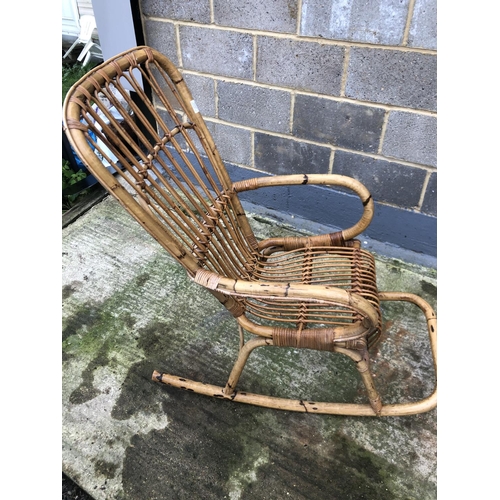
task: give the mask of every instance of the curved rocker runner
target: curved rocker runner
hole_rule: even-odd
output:
[[[93,69],[69,90],[63,108],[64,129],[75,152],[93,175],[177,262],[183,266],[191,279],[216,297],[238,322],[240,352],[224,386],[211,385],[156,371],[152,375],[153,381],[226,400],[291,411],[362,416],[407,415],[431,410],[437,404],[437,384],[431,395],[417,402],[384,404],[375,385],[370,365],[369,350],[380,340],[382,320],[380,301],[408,301],[419,307],[427,324],[434,367],[437,373],[437,327],[435,313],[427,302],[412,293],[378,291],[374,259],[355,238],[367,228],[373,216],[374,205],[370,193],[360,182],[345,176],[330,174],[307,174],[261,177],[232,183],[213,140],[181,74],[169,59],[151,48],[143,46],[122,53]],[[237,384],[249,355],[255,348],[269,346],[321,350],[344,354],[354,362],[366,390],[366,405],[286,399],[244,392]],[[308,237],[271,238],[257,241],[238,196],[241,192],[273,186],[328,185],[351,190],[359,197],[363,212],[358,222],[351,227],[334,233]],[[244,330],[253,337],[245,342]]]

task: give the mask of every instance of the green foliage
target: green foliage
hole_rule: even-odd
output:
[[[73,84],[77,82],[81,78],[97,64],[89,64],[83,68],[81,63],[76,63],[72,64],[66,64],[62,66],[62,101],[64,101],[67,93]]]
[[[62,188],[63,190],[75,184],[86,177],[86,173],[82,170],[75,172],[71,169],[70,164],[66,160],[62,160]]]
[[[77,82],[81,78],[97,64],[90,64],[82,68],[82,64],[77,62],[73,64],[63,64],[62,69],[62,101],[63,103],[67,93],[73,84]],[[83,170],[76,172],[73,171],[69,163],[63,159],[62,162],[62,190],[63,190],[71,186],[84,179],[87,175]],[[67,210],[73,206],[75,202],[83,197],[87,194],[87,191],[83,191],[73,195],[63,195],[62,200],[62,205],[63,211]]]
[[[62,189],[63,191],[69,187],[86,178],[87,174],[82,170],[75,172],[72,169],[68,161],[62,159]],[[87,191],[82,191],[72,195],[63,195],[62,204],[63,211],[70,209],[74,204],[77,200],[86,195]]]

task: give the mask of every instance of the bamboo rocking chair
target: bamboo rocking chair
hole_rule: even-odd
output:
[[[169,59],[145,45],[122,53],[93,69],[69,90],[63,109],[63,127],[74,150],[93,175],[187,272],[190,278],[214,295],[236,319],[239,329],[239,354],[225,386],[215,386],[156,371],[151,375],[154,381],[210,396],[277,409],[315,413],[369,416],[407,415],[428,411],[437,405],[437,383],[431,395],[417,402],[384,405],[375,387],[370,367],[369,350],[381,336],[380,301],[408,301],[417,305],[425,316],[435,368],[437,368],[436,317],[429,304],[415,294],[377,291],[374,259],[355,238],[369,225],[373,214],[373,202],[369,192],[360,182],[346,176],[311,174],[260,177],[232,183],[204,121],[181,74]],[[366,389],[367,404],[295,400],[248,393],[236,389],[239,377],[251,351],[259,346],[281,346],[329,351],[346,355],[354,361]],[[304,184],[338,186],[352,190],[359,196],[364,210],[360,219],[353,227],[334,233],[310,237],[285,237],[257,241],[238,196],[240,192],[266,187]],[[245,342],[244,331],[254,335]]]

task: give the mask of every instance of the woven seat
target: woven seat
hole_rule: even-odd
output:
[[[377,343],[381,330],[381,320],[375,270],[375,264],[372,254],[359,248],[337,247],[306,247],[308,248],[275,253],[260,259],[247,279],[255,281],[302,284],[332,286],[355,293],[370,302],[380,317],[376,327],[368,338],[368,347]],[[274,345],[279,331],[300,329],[308,332],[313,340],[318,329],[323,332],[355,323],[359,318],[356,312],[338,305],[333,307],[329,304],[311,303],[298,300],[290,301],[268,300],[257,297],[243,300],[246,315],[251,321],[259,325],[271,322],[277,330],[273,333]],[[326,350],[332,350],[333,344],[326,346]],[[317,344],[316,349],[322,349]]]
[[[63,108],[64,129],[75,152],[93,175],[179,264],[183,266],[191,279],[216,297],[235,319],[239,330],[239,354],[224,386],[211,385],[155,370],[151,377],[157,382],[227,400],[292,411],[366,416],[405,415],[427,411],[436,406],[437,390],[421,401],[384,405],[371,375],[369,350],[380,338],[382,321],[380,302],[386,300],[409,301],[420,307],[427,323],[434,364],[436,369],[436,318],[433,310],[422,298],[406,292],[378,292],[374,258],[355,238],[367,228],[373,216],[373,201],[367,189],[355,179],[340,175],[307,174],[259,177],[232,183],[207,127],[180,73],[169,59],[149,47],[137,47],[120,54],[92,70],[69,90]],[[329,351],[345,355],[353,360],[365,387],[367,403],[314,402],[247,393],[238,388],[238,381],[250,353],[257,347],[272,346]],[[335,186],[353,191],[360,199],[363,214],[351,228],[319,236],[273,238],[257,241],[237,193],[268,187],[305,184]]]

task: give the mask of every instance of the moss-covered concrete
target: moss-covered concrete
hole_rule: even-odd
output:
[[[151,381],[151,372],[155,369],[223,386],[237,351],[238,335],[235,321],[210,294],[203,292],[113,199],[107,198],[63,230],[63,424],[62,445],[63,471],[97,499],[149,500],[170,499],[343,499],[423,500],[436,498],[436,410],[421,415],[393,418],[360,418],[301,414],[266,409],[223,401],[161,386]],[[310,399],[365,402],[362,384],[352,362],[341,355],[269,347],[254,351],[239,382],[247,391]],[[372,354],[376,382],[385,403],[414,400],[432,392],[434,376],[426,329],[419,309],[402,303],[383,303],[384,325],[383,340]],[[377,255],[379,289],[415,292],[436,306],[436,270]],[[251,218],[258,236],[293,234],[295,229],[260,214]]]

